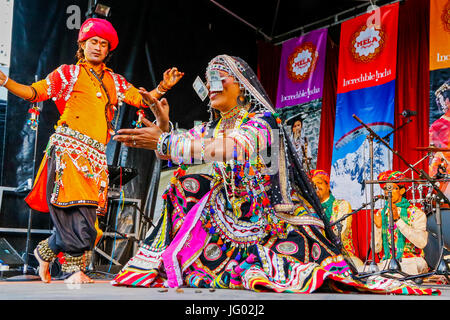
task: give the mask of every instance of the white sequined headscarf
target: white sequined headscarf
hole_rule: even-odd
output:
[[[221,70],[226,72],[234,77],[238,83],[247,100],[251,105],[251,109],[248,111],[258,111],[262,112],[267,111],[275,113],[274,108],[267,95],[264,89],[261,85],[256,75],[246,62],[239,58],[226,55],[219,55],[212,59],[208,64],[206,71],[207,72],[211,70]]]

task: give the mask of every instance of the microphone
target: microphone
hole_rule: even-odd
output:
[[[406,118],[407,117],[415,116],[417,115],[417,111],[414,111],[406,109],[401,113],[402,116]]]

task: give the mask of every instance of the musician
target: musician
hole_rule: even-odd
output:
[[[426,229],[427,219],[424,212],[409,202],[405,196],[406,189],[404,184],[398,183],[385,183],[380,185],[385,191],[385,196],[387,196],[391,188],[391,192],[394,226],[394,242],[397,261],[400,263],[401,271],[411,275],[421,274],[428,271],[428,267],[424,255],[423,248],[427,245],[428,233]],[[390,210],[388,201],[386,201],[383,209],[378,210],[374,216],[375,230],[375,250],[381,258],[379,265],[379,269],[384,269],[388,264],[391,258],[391,231],[389,228]],[[406,178],[402,172],[389,170],[379,174],[378,179],[383,181],[396,180],[401,180]]]
[[[336,199],[331,192],[330,187],[330,176],[325,170],[311,170],[310,175],[315,188],[329,222],[332,223],[340,219],[345,215],[352,212],[351,206],[349,202],[345,200]],[[360,273],[363,270],[364,264],[356,255],[356,251],[353,243],[352,226],[352,216],[349,216],[332,227],[332,228],[336,235],[340,237],[342,243],[345,250],[348,254],[353,263]]]
[[[58,257],[61,264],[61,269],[66,283],[88,283],[93,281],[84,273],[89,262],[90,253],[99,237],[99,230],[97,224],[97,215],[106,213],[108,178],[107,163],[105,147],[114,131],[112,121],[122,102],[138,107],[147,107],[150,103],[141,94],[145,89],[139,90],[126,81],[124,77],[115,73],[105,65],[105,61],[118,44],[118,36],[111,23],[103,19],[92,18],[85,21],[79,30],[77,59],[77,65],[62,65],[48,75],[45,79],[29,85],[23,85],[12,80],[0,71],[0,84],[14,94],[31,102],[43,101],[52,98],[57,106],[61,116],[46,149],[32,190],[25,200],[30,207],[40,212],[50,212],[55,231],[50,237],[40,242],[33,252],[39,263],[39,274],[43,282],[50,283],[49,264]],[[165,72],[163,81],[150,94],[158,99],[183,76],[175,69]]]

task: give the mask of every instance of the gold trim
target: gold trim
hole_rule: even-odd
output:
[[[319,219],[314,217],[308,216],[295,216],[290,214],[286,214],[281,212],[275,212],[275,215],[279,218],[293,225],[312,225],[324,228],[324,223]]]

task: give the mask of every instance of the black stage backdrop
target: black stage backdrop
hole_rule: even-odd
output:
[[[225,53],[242,57],[256,70],[257,52],[256,42],[262,38],[255,32],[206,0],[186,1],[137,1],[104,0],[100,2],[111,7],[112,15],[108,19],[117,29],[120,44],[107,65],[137,87],[142,86],[150,90],[160,81],[165,70],[175,66],[185,73],[184,78],[166,96],[171,107],[170,118],[181,128],[191,128],[196,120],[206,121],[209,117],[206,104],[201,101],[192,88],[192,83],[198,74],[204,80],[204,71],[208,61],[216,55]],[[15,0],[14,8],[10,77],[20,83],[31,84],[37,78],[42,79],[61,64],[75,64],[76,41],[79,29],[71,27],[76,21],[78,11],[81,24],[84,20],[89,1],[63,0]],[[5,127],[4,155],[1,176],[1,185],[11,187],[22,185],[32,178],[40,163],[45,147],[59,117],[56,107],[51,100],[43,103],[37,137],[36,159],[34,163],[35,133],[27,124],[29,103],[9,94]],[[144,206],[153,172],[154,155],[152,151],[128,149],[112,142],[108,146],[108,164],[136,168],[140,174],[124,187],[125,197],[141,199]],[[27,192],[17,193],[5,192],[0,217],[0,238],[5,237],[21,255],[25,252],[25,234],[11,230],[28,227],[29,208],[24,201]],[[52,226],[48,214],[32,211],[32,229],[50,230]],[[119,128],[131,127],[132,121],[136,119],[136,108],[125,105],[121,111]],[[32,232],[32,250],[36,243],[49,235]],[[152,114],[147,114],[149,119],[154,120]]]

